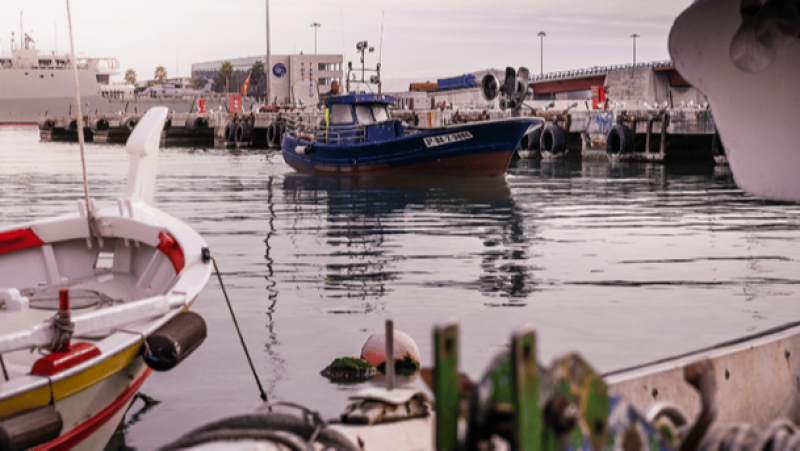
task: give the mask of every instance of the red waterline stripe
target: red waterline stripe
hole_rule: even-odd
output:
[[[73,448],[79,444],[111,419],[111,417],[126,405],[153,371],[148,367],[139,379],[135,381],[118,397],[110,404],[97,414],[67,433],[60,436],[54,440],[34,449],[34,451],[59,450],[67,450]]]

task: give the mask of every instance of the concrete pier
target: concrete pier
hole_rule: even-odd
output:
[[[714,150],[716,129],[711,111],[706,109],[676,108],[659,109],[561,109],[525,109],[519,114],[530,117],[541,117],[546,121],[542,131],[556,137],[555,148],[539,148],[539,137],[531,138],[534,142],[522,142],[528,156],[550,159],[596,159],[646,161],[660,161],[675,160],[725,163],[724,154]],[[287,122],[318,125],[325,119],[322,112],[309,108],[305,110],[287,109],[261,112],[235,113],[214,112],[210,113],[170,113],[160,140],[162,146],[194,146],[219,148],[236,147],[278,148]],[[511,117],[512,111],[484,110],[417,109],[413,110],[393,110],[394,117],[418,128],[433,128],[454,124]],[[83,124],[87,142],[110,144],[124,144],[143,114],[118,114],[114,115],[87,115]],[[76,122],[72,116],[44,117],[39,118],[40,137],[42,141],[77,141]],[[559,148],[559,136],[563,137],[563,145]]]
[[[302,111],[284,109],[264,112],[236,113],[213,112],[209,113],[171,113],[168,117],[161,138],[161,146],[196,146],[220,148],[233,147],[256,147],[260,148],[279,147],[283,129],[279,124],[284,124],[287,118],[311,124],[318,123],[323,116],[314,110]],[[88,115],[84,117],[84,131],[87,142],[107,144],[124,144],[144,114],[118,114],[116,115]],[[77,122],[73,116],[48,116],[39,118],[40,140],[45,141],[62,141],[73,142],[77,141]],[[270,134],[270,127],[274,128]]]

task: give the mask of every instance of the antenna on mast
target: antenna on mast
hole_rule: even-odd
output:
[[[381,30],[381,36],[379,48],[379,56],[378,67],[380,67],[382,59],[382,45],[384,29],[384,23],[385,11],[382,11]]]

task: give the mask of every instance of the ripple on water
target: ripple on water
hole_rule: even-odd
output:
[[[170,149],[160,154],[157,206],[187,222],[205,236],[220,266],[257,369],[272,399],[288,399],[320,409],[327,417],[338,414],[353,388],[330,384],[318,374],[335,356],[357,355],[367,336],[381,329],[387,316],[419,342],[424,364],[430,364],[432,324],[456,316],[462,324],[462,369],[477,378],[493,354],[503,349],[513,327],[530,322],[539,332],[540,354],[545,361],[564,351],[578,350],[603,372],[698,348],[796,319],[800,246],[800,209],[795,205],[762,202],[739,191],[728,174],[706,167],[514,161],[507,177],[407,179],[313,177],[292,173],[277,153],[249,151],[234,156],[220,150]],[[153,375],[142,390],[162,403],[137,417],[121,440],[137,448],[152,449],[202,422],[253,409],[259,397],[215,279],[211,281],[194,306],[208,323],[209,337],[193,356],[170,373]],[[0,129],[0,223],[6,225],[73,211],[83,192],[77,145],[39,142],[34,128]],[[125,187],[127,157],[122,146],[89,145],[86,152],[92,195],[103,205],[111,205]]]

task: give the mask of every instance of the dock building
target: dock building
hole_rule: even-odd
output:
[[[287,55],[271,55],[271,67],[266,71],[271,81],[271,102],[282,104],[287,104],[291,102],[291,95],[290,90],[293,83],[305,77],[314,77],[319,83],[320,95],[329,92],[332,83],[336,81],[340,83],[344,79],[343,70],[343,54],[301,54]],[[234,73],[229,83],[229,91],[238,92],[246,80],[251,69],[257,62],[264,63],[267,58],[263,55],[251,57],[226,59],[202,62],[192,64],[192,76],[206,80],[213,80],[224,62],[230,62],[233,67]],[[316,90],[310,80],[306,79],[298,82],[300,86],[295,86],[295,95],[301,100],[316,99]],[[265,80],[251,80],[249,95],[264,96],[266,89]]]

